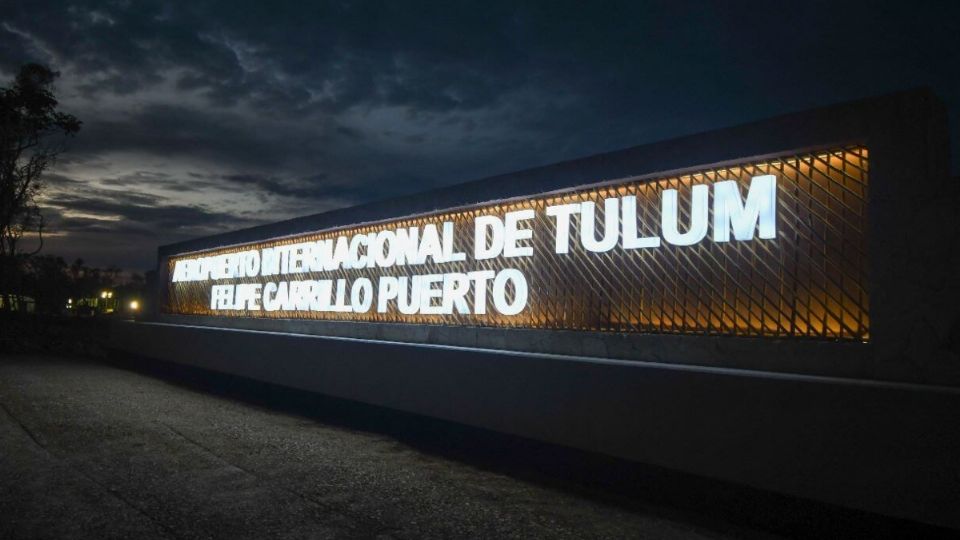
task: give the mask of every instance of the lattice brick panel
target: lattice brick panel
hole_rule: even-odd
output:
[[[191,257],[303,242],[367,232],[451,221],[456,222],[456,248],[469,254],[466,262],[300,274],[250,279],[221,280],[216,283],[265,282],[271,280],[331,279],[367,277],[376,282],[380,275],[407,275],[517,268],[526,274],[530,288],[527,308],[517,316],[503,316],[490,309],[487,315],[402,315],[394,309],[385,313],[335,313],[304,311],[212,312],[209,308],[210,282],[169,283],[166,312],[182,314],[413,323],[599,331],[796,337],[867,340],[869,336],[866,237],[868,150],[860,146],[789,156],[661,178],[632,180],[501,203],[494,203],[392,221],[326,231],[190,254]],[[777,239],[717,243],[708,238],[693,246],[672,246],[662,242],[659,248],[590,253],[572,240],[569,255],[554,255],[554,220],[545,216],[545,206],[563,203],[595,201],[597,235],[603,231],[603,199],[636,195],[641,236],[659,236],[661,190],[679,189],[681,231],[689,221],[691,186],[722,180],[737,180],[744,194],[752,177],[767,174],[777,175]],[[533,257],[473,261],[473,221],[475,216],[535,208]],[[580,226],[575,215],[572,232]],[[171,276],[176,258],[169,260]]]

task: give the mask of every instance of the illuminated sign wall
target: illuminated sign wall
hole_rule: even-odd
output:
[[[866,262],[867,149],[858,146],[786,156],[671,176],[639,178],[353,226],[174,256],[168,260],[169,281],[164,311],[171,314],[308,319],[598,331],[798,337],[865,340],[869,338]]]

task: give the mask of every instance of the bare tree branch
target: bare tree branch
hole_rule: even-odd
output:
[[[57,111],[58,103],[52,92],[52,85],[58,74],[39,64],[23,65],[9,88],[0,88],[0,294],[9,295],[22,261],[38,253],[43,248],[45,224],[37,200],[42,191],[41,177],[63,150],[65,138],[78,133],[81,122],[71,115]],[[38,234],[38,246],[32,252],[18,253],[18,243],[25,233],[34,231]]]

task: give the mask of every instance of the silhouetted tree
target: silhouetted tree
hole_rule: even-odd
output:
[[[78,281],[80,277],[84,271],[85,266],[85,261],[81,258],[77,258],[70,266],[69,270],[72,278],[74,282]]]
[[[63,310],[66,299],[70,296],[73,284],[66,263],[63,258],[50,255],[39,255],[30,258],[25,264],[23,280],[23,292],[34,297],[36,303],[35,307],[38,313],[59,313]]]
[[[122,272],[123,271],[115,266],[110,266],[103,270],[104,278],[104,284],[109,287],[119,284]]]
[[[9,88],[0,88],[0,294],[5,295],[4,309],[9,309],[11,292],[21,284],[17,282],[23,260],[43,248],[43,220],[37,200],[42,190],[41,176],[63,150],[65,138],[79,132],[81,123],[76,117],[57,111],[58,102],[52,92],[52,85],[58,74],[39,64],[27,64],[22,67]],[[38,239],[37,248],[30,252],[21,252],[19,243],[25,234],[36,232]]]

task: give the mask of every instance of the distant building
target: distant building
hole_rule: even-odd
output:
[[[31,297],[19,295],[10,295],[0,294],[0,311],[7,310],[8,307],[6,303],[9,299],[9,311],[22,312],[26,312],[31,313],[35,312],[36,304],[35,299]]]
[[[103,290],[96,296],[77,298],[69,298],[65,306],[66,312],[81,316],[95,316],[112,314],[118,310],[120,301],[116,296],[114,290]]]

